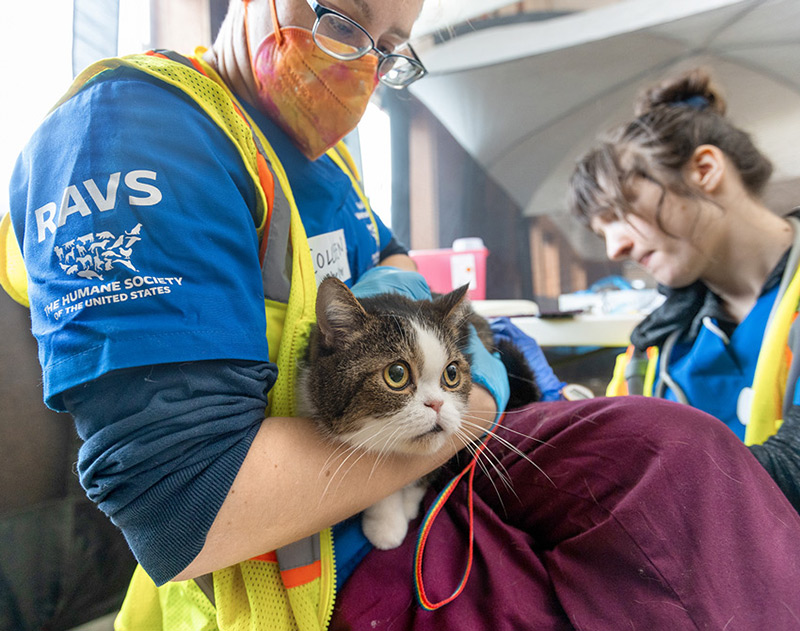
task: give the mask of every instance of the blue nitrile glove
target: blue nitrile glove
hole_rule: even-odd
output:
[[[503,339],[513,343],[522,353],[533,371],[537,385],[541,391],[543,401],[553,401],[562,399],[561,390],[567,383],[559,380],[548,363],[546,357],[535,339],[526,334],[516,326],[507,317],[494,319],[490,324],[495,340]]]
[[[495,424],[506,408],[510,395],[510,387],[507,373],[498,353],[490,353],[481,341],[474,326],[470,324],[470,336],[467,350],[471,357],[471,374],[473,382],[482,386],[488,390],[495,400],[497,407],[497,413]]]
[[[395,293],[403,295],[413,300],[432,300],[431,292],[423,276],[417,272],[408,271],[388,266],[377,266],[370,269],[361,276],[351,289],[352,293],[358,298],[365,298],[384,293]]]

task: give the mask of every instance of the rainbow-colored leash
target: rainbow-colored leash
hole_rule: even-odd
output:
[[[471,462],[443,488],[434,501],[423,518],[419,532],[415,554],[415,591],[418,603],[424,610],[433,611],[451,602],[461,594],[465,587],[471,570],[473,559],[474,528],[473,495],[474,477],[478,459],[492,436],[488,433],[476,450]],[[468,473],[468,504],[469,526],[469,539],[467,563],[462,577],[454,592],[448,597],[441,601],[435,603],[430,601],[425,591],[422,570],[424,550],[435,520],[459,482]],[[492,429],[493,432],[500,425],[504,417],[503,413]]]

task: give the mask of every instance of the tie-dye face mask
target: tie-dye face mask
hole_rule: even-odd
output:
[[[250,63],[257,86],[258,105],[293,141],[303,154],[311,160],[316,160],[356,127],[362,117],[377,83],[377,57],[369,54],[355,60],[341,61],[323,52],[314,42],[311,31],[298,27],[280,28],[276,16],[275,1],[271,0],[274,31],[261,42]]]

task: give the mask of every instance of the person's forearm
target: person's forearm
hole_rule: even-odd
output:
[[[380,465],[374,466],[378,455],[357,453],[347,458],[346,450],[321,438],[312,421],[298,418],[269,418],[264,421],[209,532],[202,551],[174,580],[185,580],[226,567],[301,539],[355,514],[447,461],[463,444],[457,440],[450,441],[441,451],[427,457],[393,456],[381,457]],[[490,394],[481,387],[473,387],[467,419],[482,428],[472,430],[476,437],[491,425],[496,414],[496,406]]]
[[[379,265],[384,266],[390,266],[409,271],[417,271],[417,265],[408,255],[402,254],[393,254],[380,261]]]

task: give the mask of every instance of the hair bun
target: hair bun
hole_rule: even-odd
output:
[[[703,68],[696,68],[666,79],[655,85],[643,90],[635,102],[634,111],[637,117],[641,116],[660,106],[688,106],[699,110],[708,108],[720,115],[724,115],[726,111],[726,103],[719,91],[713,84],[709,71]]]

